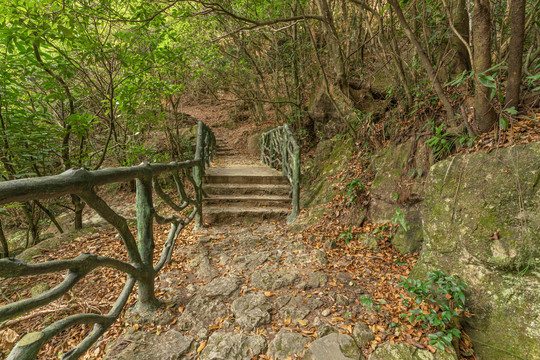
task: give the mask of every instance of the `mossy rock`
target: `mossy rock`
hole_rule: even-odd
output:
[[[415,144],[411,141],[398,145],[391,145],[375,153],[370,164],[370,169],[376,174],[370,189],[371,199],[369,214],[369,219],[376,223],[383,223],[391,221],[396,215],[396,209],[404,212],[403,216],[408,226],[407,232],[401,227],[392,240],[392,244],[401,254],[410,254],[420,250],[423,240],[420,203],[424,195],[424,169],[429,162],[428,150],[425,145]],[[412,152],[418,156],[411,156]],[[406,192],[407,199],[403,198]],[[415,146],[417,151],[412,151]]]
[[[426,183],[426,193],[422,212],[425,241],[418,262],[411,275],[420,279],[429,271],[441,269],[450,275],[457,275],[469,284],[467,305],[476,316],[467,320],[465,329],[472,339],[479,359],[515,359],[514,354],[525,359],[540,359],[540,275],[536,270],[540,264],[540,162],[540,142],[494,151],[490,153],[480,152],[460,156],[437,163],[432,167]]]

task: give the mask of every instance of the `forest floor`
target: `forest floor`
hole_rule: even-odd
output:
[[[414,302],[398,284],[407,276],[417,260],[417,255],[402,256],[389,244],[393,231],[392,225],[364,223],[361,227],[352,229],[355,238],[349,242],[344,234],[352,231],[339,223],[340,215],[347,212],[343,197],[338,195],[327,206],[327,212],[315,226],[294,232],[284,222],[262,223],[245,226],[211,226],[195,231],[189,227],[180,234],[171,262],[162,270],[156,282],[157,295],[164,305],[152,318],[138,318],[125,313],[87,353],[84,359],[119,358],[134,345],[174,331],[193,342],[184,349],[186,359],[217,350],[212,347],[217,335],[242,334],[248,336],[239,341],[251,341],[249,336],[260,336],[270,349],[280,330],[300,334],[304,350],[315,340],[333,331],[357,337],[359,333],[369,333],[360,351],[366,356],[383,343],[404,342],[416,348],[436,351],[429,343],[428,332],[417,323],[413,324],[400,315],[408,312]],[[106,313],[123,287],[125,276],[113,269],[100,269],[91,273],[59,300],[19,318],[0,324],[0,340],[4,349],[26,333],[37,330],[67,315],[83,312]],[[127,260],[124,246],[113,227],[99,224],[83,233],[63,236],[68,241],[56,242],[54,248],[43,249],[31,258],[33,262],[75,257],[83,251]],[[238,152],[233,161],[256,162],[246,151],[246,138],[262,125],[242,121],[233,126],[226,125],[234,108],[228,103],[185,106],[181,111],[211,125]],[[31,296],[37,290],[54,286],[63,280],[63,273],[44,276],[1,280],[0,304]],[[89,330],[89,326],[80,325],[59,335],[46,345],[40,355],[41,360],[56,358],[79,342]],[[134,218],[134,194],[127,192],[109,192],[106,196],[129,220]],[[168,227],[155,224],[156,256],[166,240]],[[492,146],[492,137],[478,142],[478,148]],[[365,168],[351,160],[351,171],[364,172]],[[462,349],[470,348],[471,344],[465,335],[460,345]],[[136,304],[135,292],[126,309]],[[258,358],[267,359],[269,353],[261,352]],[[88,211],[85,215],[88,220],[93,215]],[[345,186],[336,180],[336,187]]]

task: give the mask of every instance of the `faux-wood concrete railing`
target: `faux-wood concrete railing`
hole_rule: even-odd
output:
[[[290,222],[294,221],[299,214],[300,210],[300,203],[299,199],[300,193],[300,148],[288,124],[277,127],[261,135],[261,161],[267,165],[283,172],[283,176],[287,177],[292,187],[292,212],[287,219]]]
[[[84,253],[73,259],[31,264],[15,259],[0,259],[0,276],[10,278],[67,271],[65,279],[57,286],[37,296],[8,304],[0,307],[0,322],[16,317],[48,304],[66,293],[89,272],[100,267],[114,268],[128,275],[123,289],[108,314],[78,314],[69,316],[53,323],[40,331],[27,334],[19,341],[9,355],[8,359],[35,359],[42,346],[58,333],[72,326],[82,324],[94,324],[93,330],[79,344],[63,355],[62,359],[76,359],[85,353],[117,319],[126,304],[135,284],[138,283],[138,296],[137,309],[143,312],[156,310],[159,304],[154,291],[154,280],[158,273],[171,258],[179,232],[195,218],[195,226],[202,226],[202,178],[215,150],[215,137],[209,128],[199,121],[195,159],[190,161],[161,164],[144,163],[138,166],[105,169],[96,171],[88,171],[81,168],[68,170],[60,175],[0,182],[0,204],[37,199],[54,198],[69,194],[76,194],[117,230],[127,251],[129,262],[124,262],[114,258]],[[131,231],[125,218],[116,213],[95,191],[95,187],[108,184],[130,181],[136,179],[137,238]],[[172,225],[157,265],[153,263],[154,247],[153,222]],[[172,176],[181,201],[177,202],[161,188],[158,177],[163,175]],[[153,205],[153,191],[177,214],[169,217],[159,215]],[[185,183],[191,184],[193,194],[187,194]]]

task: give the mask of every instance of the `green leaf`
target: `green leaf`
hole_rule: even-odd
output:
[[[501,115],[500,119],[499,120],[499,124],[501,129],[506,130],[507,130],[508,126],[508,122],[504,115]]]
[[[505,111],[510,114],[513,115],[517,115],[518,113],[514,106],[513,107],[507,108],[503,111]]]

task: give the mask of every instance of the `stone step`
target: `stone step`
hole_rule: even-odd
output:
[[[288,184],[269,185],[255,184],[204,184],[203,187],[204,191],[209,195],[262,195],[285,196],[289,196],[291,190]]]
[[[250,224],[267,220],[285,220],[287,215],[291,212],[289,208],[265,208],[255,207],[251,208],[233,207],[220,208],[222,207],[205,206],[203,210],[204,221],[211,224],[215,223],[226,224],[239,223]]]
[[[291,199],[289,196],[249,195],[222,195],[220,196],[212,196],[204,199],[205,206],[217,207],[224,208],[233,206],[234,207],[243,207],[247,208],[254,207],[264,207],[287,208],[291,206]]]
[[[239,184],[288,184],[288,180],[277,170],[264,166],[234,165],[236,166],[220,167],[208,167],[204,181],[208,184],[228,184],[232,183]]]

